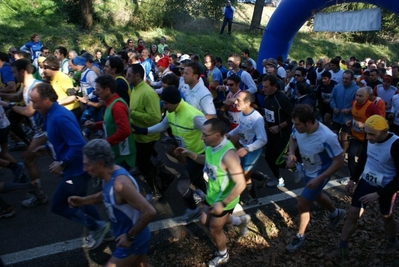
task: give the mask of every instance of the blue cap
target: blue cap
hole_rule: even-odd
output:
[[[72,62],[73,64],[77,66],[85,66],[86,64],[86,59],[80,56],[76,57],[72,60]]]

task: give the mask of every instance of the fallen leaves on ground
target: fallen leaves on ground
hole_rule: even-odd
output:
[[[320,207],[314,206],[311,210],[311,218],[306,235],[306,242],[303,248],[294,253],[285,252],[285,246],[290,243],[297,231],[298,217],[296,207],[292,206],[284,209],[276,205],[267,205],[251,213],[252,221],[249,225],[249,233],[244,237],[240,237],[237,227],[229,226],[225,227],[225,233],[227,237],[230,260],[225,266],[234,267],[242,267],[246,266],[255,267],[275,266],[288,267],[330,267],[335,266],[346,267],[390,267],[399,266],[399,254],[387,256],[377,256],[378,251],[384,247],[386,241],[383,223],[380,218],[378,204],[372,204],[366,211],[359,222],[357,230],[351,239],[349,245],[350,256],[343,260],[338,259],[328,260],[325,255],[338,247],[343,223],[335,230],[329,230],[328,226],[329,222],[328,213]],[[183,230],[178,226],[173,233],[173,237],[163,241],[158,239],[158,243],[152,244],[153,252],[149,256],[150,263],[155,267],[206,267],[206,262],[213,258],[215,247],[209,232],[202,226],[198,226],[196,231]],[[350,205],[350,199],[335,190],[329,190],[330,195],[339,208],[348,209]],[[398,214],[399,208],[396,203],[394,210]]]

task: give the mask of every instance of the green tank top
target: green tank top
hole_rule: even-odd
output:
[[[118,144],[111,146],[112,150],[115,155],[115,164],[119,164],[124,161],[132,168],[135,167],[136,157],[136,149],[134,139],[131,133],[127,138]],[[106,108],[104,116],[104,121],[103,126],[106,137],[110,136],[116,132],[117,128],[111,112],[113,106],[118,100],[128,106],[122,98],[117,98]]]
[[[205,152],[205,165],[204,169],[208,176],[208,187],[207,191],[206,198],[207,203],[211,205],[224,199],[230,194],[235,185],[232,179],[230,174],[222,168],[222,160],[225,154],[230,150],[235,150],[234,145],[230,141],[225,138],[219,146],[214,148],[210,147],[206,147]],[[239,195],[224,208],[224,210],[229,210],[233,209],[239,201]]]

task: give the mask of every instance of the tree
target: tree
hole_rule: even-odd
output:
[[[256,0],[256,2],[254,8],[253,16],[251,21],[251,25],[250,27],[251,31],[254,31],[260,28],[260,25],[262,17],[263,10],[264,4],[264,0]]]
[[[92,0],[80,0],[79,2],[80,6],[82,19],[83,25],[82,25],[84,29],[89,30],[92,28],[93,24],[93,4]]]

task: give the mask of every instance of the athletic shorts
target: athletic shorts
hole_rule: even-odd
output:
[[[259,149],[251,152],[248,152],[244,157],[240,158],[241,165],[244,171],[249,171],[254,168],[260,157],[262,153],[262,148]]]
[[[350,132],[350,126],[349,126],[345,124],[341,124],[336,122],[332,122],[332,127],[330,128],[334,131],[335,131],[339,132],[341,129],[341,132],[348,133]]]
[[[234,210],[234,208],[229,210],[224,210],[221,214],[217,215],[210,214],[214,217],[222,217],[226,215],[227,214],[232,214]],[[209,207],[211,206],[205,199],[204,204]]]
[[[358,208],[366,208],[366,205],[359,201],[359,198],[368,194],[373,193],[380,189],[380,187],[373,186],[368,183],[368,182],[361,178],[360,177],[358,184],[356,188],[353,196],[351,205]],[[394,195],[382,196],[378,197],[378,201],[380,209],[380,213],[383,215],[388,215],[392,214],[394,204],[396,197],[396,193],[392,194]]]
[[[313,190],[307,187],[306,186],[309,181],[316,178],[312,178],[305,176],[305,180],[304,178],[305,183],[305,187],[300,195],[304,198],[309,201],[314,202],[319,195],[322,191],[325,186],[329,181],[331,177],[329,177],[322,182],[317,188]]]
[[[136,237],[129,248],[117,247],[115,251],[114,251],[112,255],[116,258],[122,259],[130,256],[133,254],[138,256],[140,255],[144,255],[148,253],[149,246],[151,233],[149,228],[148,226],[142,230]]]
[[[8,143],[8,137],[10,129],[10,126],[7,126],[7,127],[0,129],[0,144],[4,144]]]

